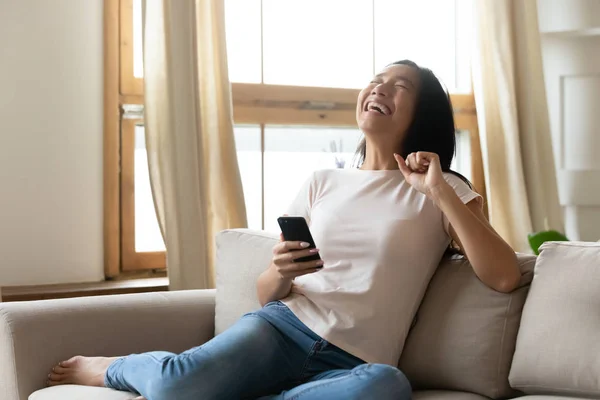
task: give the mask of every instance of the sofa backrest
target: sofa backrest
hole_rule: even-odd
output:
[[[508,294],[499,293],[486,286],[476,277],[470,264],[464,257],[452,257],[443,261],[434,275],[416,316],[416,322],[407,339],[399,365],[416,389],[439,389],[471,392],[495,399],[515,395],[509,384],[508,378],[522,310],[532,278],[536,257],[527,255],[518,255],[522,276],[518,289]]]
[[[258,231],[254,231],[246,229],[237,229],[235,230],[226,230],[218,234],[216,238],[216,285],[215,334],[219,334],[235,323],[242,315],[260,308],[256,290],[256,284],[258,277],[268,266],[272,257],[272,248],[279,240],[277,236]]]

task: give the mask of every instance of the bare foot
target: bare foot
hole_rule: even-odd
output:
[[[75,384],[79,385],[105,387],[104,380],[106,372],[111,363],[119,357],[108,358],[106,357],[89,357],[77,356],[65,361],[61,362],[53,368],[51,373],[48,376],[47,386],[55,386],[65,384]]]

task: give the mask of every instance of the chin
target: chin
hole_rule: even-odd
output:
[[[365,135],[370,134],[380,134],[390,130],[388,124],[384,123],[387,121],[375,120],[371,118],[367,118],[358,122],[358,127]]]

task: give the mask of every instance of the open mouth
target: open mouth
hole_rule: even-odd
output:
[[[391,115],[391,113],[390,109],[386,106],[380,103],[370,101],[366,103],[366,105],[364,111],[373,111],[377,112],[381,115],[385,115],[387,116]]]

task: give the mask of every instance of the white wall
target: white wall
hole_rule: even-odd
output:
[[[545,76],[558,179],[561,204],[565,207],[565,220],[567,236],[574,240],[600,240],[600,0],[538,0],[538,9],[539,13]]]
[[[38,284],[103,280],[102,200],[102,59],[102,0],[0,0],[0,285]]]

